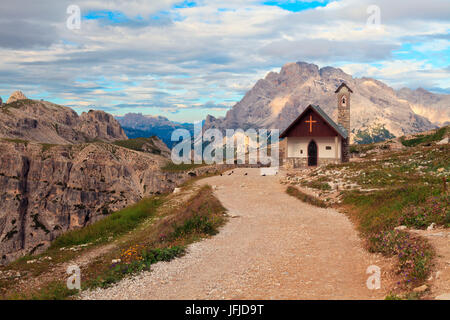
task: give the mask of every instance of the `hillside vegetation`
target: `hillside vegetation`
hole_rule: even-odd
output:
[[[200,239],[216,234],[218,230],[226,221],[226,210],[214,196],[210,186],[192,188],[191,182],[183,193],[157,196],[145,199],[135,205],[115,213],[85,228],[69,232],[57,239],[48,250],[37,256],[27,256],[5,267],[0,267],[0,275],[5,276],[0,281],[1,294],[3,299],[66,299],[78,294],[77,290],[69,290],[66,286],[67,275],[64,267],[68,262],[80,265],[82,277],[82,290],[108,287],[124,278],[140,272],[151,269],[151,265],[160,261],[169,261],[184,254],[187,245]],[[22,275],[20,281],[12,281],[17,273]],[[89,257],[87,263],[79,263],[84,256]]]
[[[396,256],[398,261],[399,287],[408,291],[423,283],[430,274],[433,264],[434,251],[427,241],[402,230],[406,228],[424,229],[433,224],[446,228],[450,227],[450,195],[448,191],[448,181],[450,173],[450,145],[446,143],[437,143],[449,134],[449,126],[435,131],[409,138],[401,138],[397,141],[355,147],[353,152],[363,152],[363,158],[357,161],[344,164],[321,167],[294,178],[288,178],[288,183],[314,189],[329,203],[342,208],[357,224],[361,235],[366,239],[368,249],[373,252],[378,252],[388,256]],[[393,146],[400,141],[404,146],[395,150]],[[324,188],[325,183],[328,187]]]
[[[145,152],[163,156],[167,157],[170,156],[170,151],[164,143],[156,136],[151,136],[153,137],[145,138],[141,137],[139,138],[123,140],[115,141],[114,144],[122,147],[141,152]]]

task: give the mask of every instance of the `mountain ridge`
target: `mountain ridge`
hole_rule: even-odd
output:
[[[341,69],[328,66],[321,68],[314,64],[304,62],[286,63],[279,72],[269,72],[264,79],[258,80],[245,96],[228,111],[225,117],[217,118],[207,115],[204,128],[233,129],[263,128],[284,130],[309,104],[319,105],[333,119],[337,119],[337,103],[334,91],[342,82],[346,82],[354,92],[351,98],[351,138],[354,143],[358,132],[370,131],[374,127],[384,127],[391,135],[399,136],[433,129],[446,124],[450,119],[450,95],[440,94],[434,94],[423,89],[419,90],[402,89],[397,91],[378,80],[366,77],[354,78]]]
[[[136,140],[128,139],[120,125],[113,116],[102,111],[90,111],[79,116],[73,109],[48,102],[27,99],[23,94],[18,92],[10,97],[9,102],[0,106],[0,265],[7,264],[27,254],[37,254],[49,247],[52,241],[64,232],[84,227],[104,217],[113,212],[135,203],[143,198],[170,191],[190,178],[189,172],[167,172],[163,170],[170,158],[170,151],[162,141],[156,137]]]
[[[119,122],[129,138],[135,138],[148,137],[153,135],[157,135],[170,149],[176,142],[171,141],[172,132],[177,129],[187,129],[193,136],[194,125],[190,123],[181,123],[172,121],[163,116],[156,116],[144,115],[141,113],[128,113],[123,116],[116,116],[117,121]]]
[[[50,102],[27,99],[25,95],[19,90],[12,94],[7,103],[0,106],[0,138],[13,139],[19,139],[44,143],[55,144],[67,144],[82,143],[96,140],[111,141],[128,139],[126,135],[119,123],[110,114],[97,110],[90,110],[79,115],[71,108],[55,104]]]

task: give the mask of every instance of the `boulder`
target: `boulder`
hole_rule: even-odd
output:
[[[175,188],[173,192],[175,194],[177,194],[181,192],[181,189],[179,188]]]

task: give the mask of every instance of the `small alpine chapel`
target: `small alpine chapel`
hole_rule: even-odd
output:
[[[285,139],[285,147],[283,159],[284,165],[288,168],[297,168],[309,166],[315,166],[333,163],[337,163],[348,162],[350,157],[349,147],[350,143],[350,94],[354,92],[348,87],[346,83],[342,83],[336,90],[338,105],[338,123],[335,123],[319,106],[313,105],[309,105],[300,115],[280,136],[281,139]]]

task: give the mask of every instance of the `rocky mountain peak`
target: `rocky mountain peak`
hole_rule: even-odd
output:
[[[8,104],[19,100],[25,100],[28,98],[20,91],[15,91],[9,98],[7,101]]]
[[[346,73],[341,69],[327,66],[320,69],[319,74],[320,72],[320,77],[326,79],[334,79],[339,81],[340,82],[346,81],[346,82],[351,80],[352,79],[351,75],[350,75]]]
[[[127,139],[127,137],[118,121],[110,114],[100,110],[91,110],[88,112],[83,112],[80,118],[81,121],[79,127],[82,132],[86,133],[90,136],[94,136],[98,139],[109,141],[114,140],[122,140]]]
[[[258,80],[254,87],[222,118],[213,118],[209,117],[205,123],[205,129],[212,128],[226,129],[247,128],[285,129],[309,104],[319,105],[328,115],[336,120],[337,112],[337,105],[335,91],[342,82],[346,82],[353,91],[351,109],[351,132],[352,141],[358,141],[358,136],[362,136],[373,127],[383,127],[391,133],[396,136],[430,130],[450,120],[450,95],[437,95],[424,90],[409,90],[397,91],[380,81],[370,78],[355,78],[338,68],[328,66],[320,69],[317,65],[305,62],[286,63],[279,72],[269,72],[264,80]]]
[[[296,63],[288,63],[282,67],[280,73],[280,77],[284,80],[289,82],[296,81],[304,81],[310,78],[315,78],[319,76],[319,68],[317,65],[304,62],[298,62]]]

